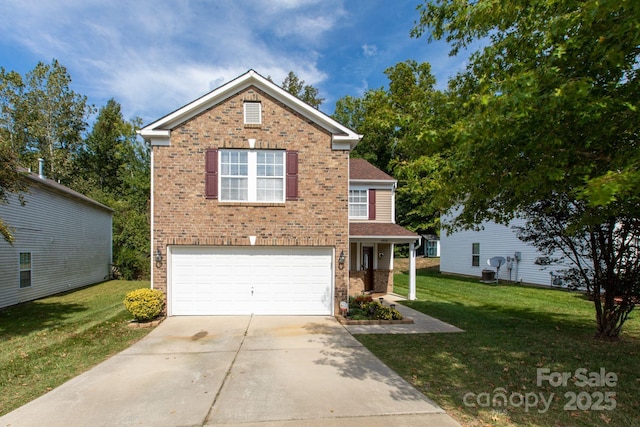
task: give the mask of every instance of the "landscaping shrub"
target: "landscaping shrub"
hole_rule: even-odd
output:
[[[373,298],[369,295],[349,296],[349,318],[356,320],[402,320],[403,316],[398,310],[385,306],[377,301],[373,301]]]
[[[128,292],[125,296],[124,305],[128,312],[138,321],[148,321],[157,317],[161,314],[164,307],[164,295],[161,291],[154,289],[144,288]]]
[[[374,301],[367,303],[364,307],[364,311],[368,313],[368,314],[371,319],[384,320],[401,320],[403,317],[401,313],[398,310],[385,306],[379,302]]]

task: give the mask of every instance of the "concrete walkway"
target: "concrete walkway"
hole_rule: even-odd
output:
[[[403,315],[403,318],[411,318],[415,322],[412,324],[397,324],[375,325],[345,325],[345,328],[352,334],[411,334],[434,333],[447,333],[464,332],[463,330],[444,322],[398,303],[398,302],[407,298],[394,294],[387,294],[382,296],[384,305],[396,304],[395,308]]]
[[[166,320],[147,336],[133,346],[39,398],[0,418],[0,426],[199,426],[203,425],[252,426],[388,426],[460,426],[457,422],[374,356],[347,332],[334,318],[328,317],[230,316],[212,317],[173,317]]]

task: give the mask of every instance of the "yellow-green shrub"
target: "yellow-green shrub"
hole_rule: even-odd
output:
[[[164,307],[164,295],[161,291],[154,289],[144,288],[128,292],[125,296],[124,304],[127,311],[138,321],[146,321],[151,320],[160,315]]]

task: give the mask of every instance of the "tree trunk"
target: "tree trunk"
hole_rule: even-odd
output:
[[[615,295],[611,292],[606,292],[603,299],[598,292],[594,292],[594,302],[596,310],[597,330],[597,337],[604,339],[617,339],[621,331],[623,325],[627,319],[629,314],[634,309],[634,304],[631,298],[624,297],[616,302]]]

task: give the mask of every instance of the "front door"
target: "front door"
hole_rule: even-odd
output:
[[[374,288],[373,283],[373,247],[362,247],[362,270],[364,273],[364,287],[365,291],[373,291]]]

